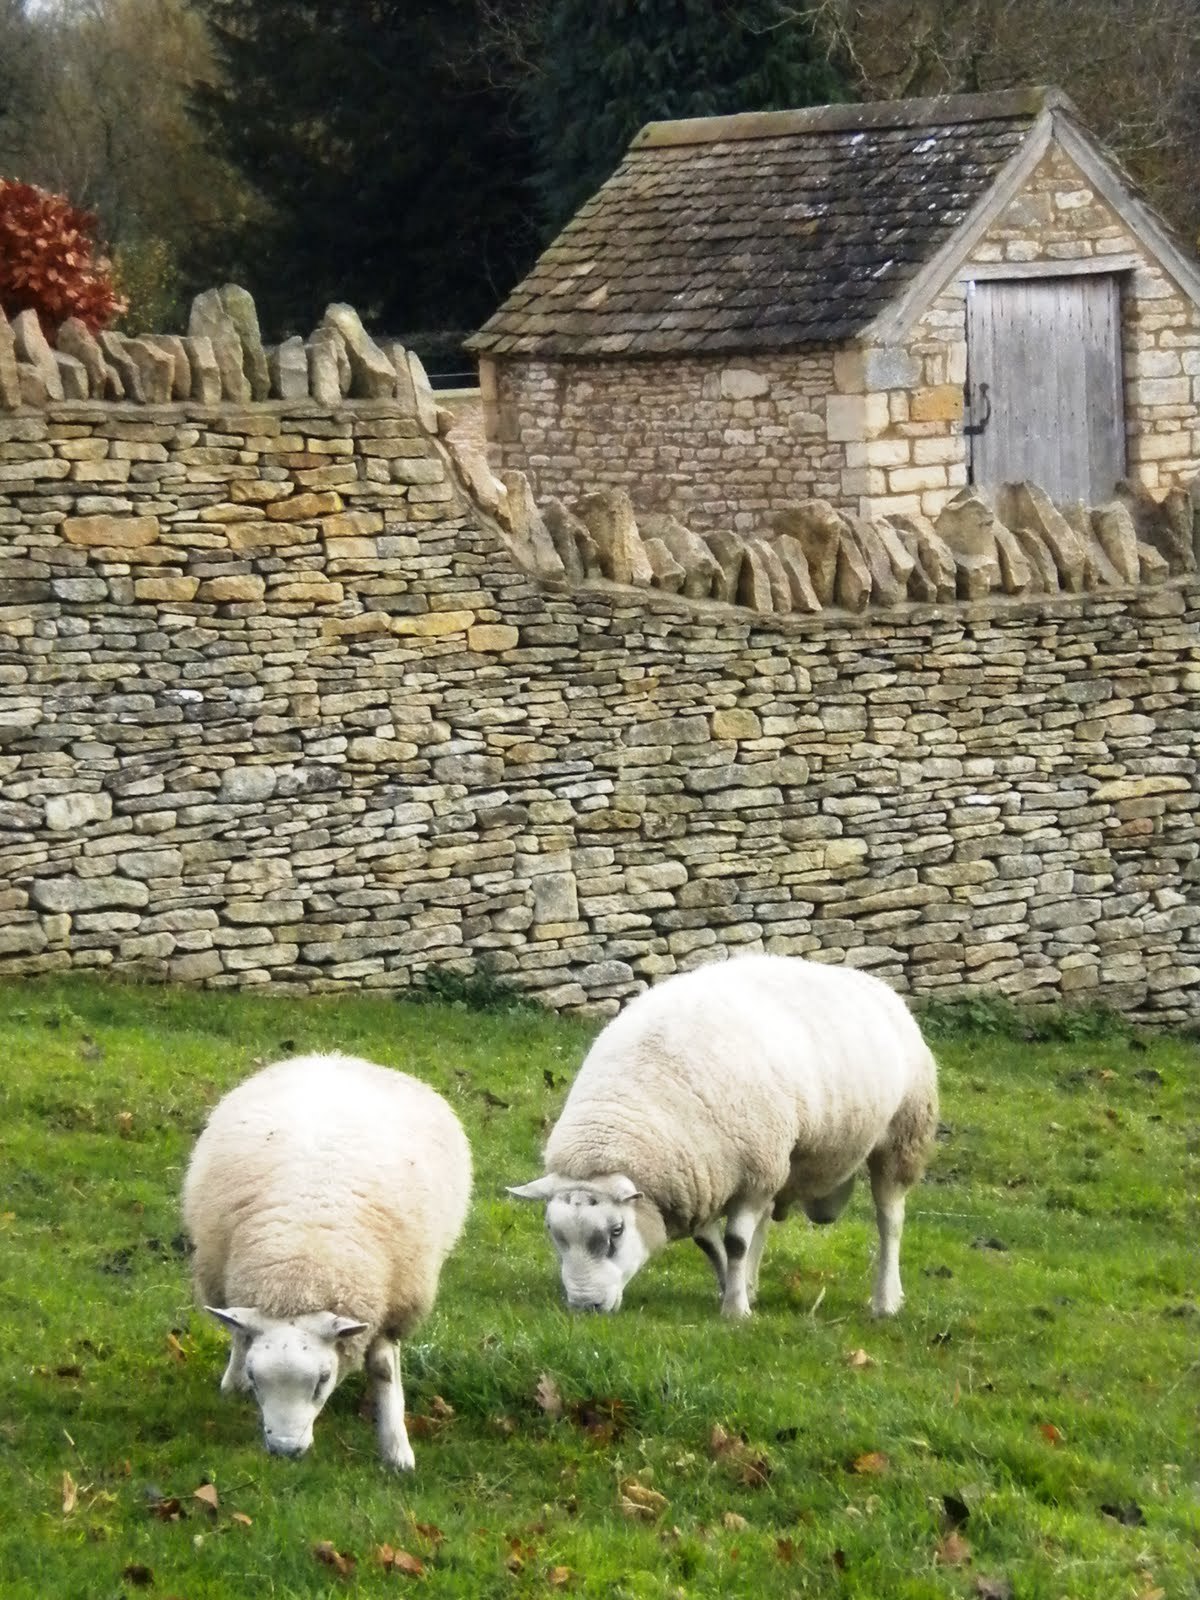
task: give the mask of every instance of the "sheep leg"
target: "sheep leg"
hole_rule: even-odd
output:
[[[695,1242],[703,1252],[713,1267],[717,1280],[719,1298],[723,1299],[725,1293],[728,1268],[726,1254],[720,1228],[718,1222],[711,1222],[696,1231],[693,1237]]]
[[[879,1240],[879,1253],[871,1306],[873,1314],[878,1317],[894,1315],[900,1308],[904,1300],[899,1267],[900,1245],[904,1222],[906,1189],[883,1171],[884,1164],[871,1161],[871,1182]]]
[[[769,1212],[772,1202],[768,1199],[765,1203],[737,1202],[727,1213],[724,1243],[727,1260],[726,1284],[721,1309],[723,1316],[730,1318],[743,1318],[750,1315],[750,1301],[748,1289],[749,1256],[760,1222]]]
[[[398,1470],[412,1470],[415,1466],[415,1459],[406,1430],[404,1398],[401,1379],[398,1347],[385,1337],[379,1335],[368,1348],[365,1365],[372,1382],[379,1444],[384,1463]]]
[[[751,1243],[747,1258],[747,1277],[748,1295],[752,1305],[757,1302],[759,1271],[772,1215],[769,1210],[763,1213],[758,1222]]]

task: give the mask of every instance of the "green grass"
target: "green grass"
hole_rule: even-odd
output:
[[[903,1259],[909,1304],[895,1322],[876,1326],[866,1313],[872,1228],[864,1194],[837,1227],[817,1231],[796,1220],[775,1232],[764,1265],[762,1306],[748,1326],[723,1325],[701,1253],[679,1244],[642,1271],[616,1318],[577,1318],[563,1311],[538,1212],[504,1199],[503,1184],[535,1175],[539,1147],[592,1030],[520,1008],[479,1013],[449,1004],[179,993],[77,980],[0,987],[0,1507],[0,1594],[9,1597],[282,1596],[413,1592],[479,1596],[974,1596],[979,1578],[1007,1579],[1017,1600],[1200,1595],[1197,1422],[1200,1328],[1196,1307],[1200,1052],[1186,1039],[1138,1039],[1114,1023],[1026,1026],[997,1008],[930,1017],[943,1072],[943,1137],[928,1181],[913,1197]],[[399,1479],[380,1468],[359,1380],[348,1381],[319,1418],[313,1452],[298,1464],[265,1456],[251,1400],[220,1398],[224,1336],[192,1305],[176,1210],[183,1163],[208,1106],[258,1062],[300,1049],[338,1046],[419,1073],[451,1098],[477,1153],[476,1199],[465,1237],[445,1270],[438,1309],[403,1355],[418,1473]],[[655,1521],[630,1520],[618,1507],[619,1484],[633,1477],[669,1502]],[[423,1578],[382,1570],[373,1554],[385,1542],[420,1558]],[[534,1399],[543,1372],[560,1390],[567,1414],[552,1420]],[[971,1559],[946,1565],[947,1496]],[[358,1559],[343,1577],[312,1554],[322,1540]],[[210,1481],[221,1499],[215,1516],[192,1493]],[[718,1423],[738,1441],[714,1457],[711,1432]],[[882,1473],[854,1471],[856,1458],[883,1453]],[[163,1521],[153,1508],[174,1498],[183,1515]],[[75,1486],[75,1509],[63,1512],[64,1473]]]

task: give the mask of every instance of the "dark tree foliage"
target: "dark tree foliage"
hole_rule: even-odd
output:
[[[796,107],[848,99],[846,83],[807,5],[786,0],[550,0],[539,40],[540,70],[529,82],[527,96],[536,148],[535,182],[544,219],[551,229],[559,227],[614,169],[634,132],[647,121]]]
[[[478,51],[474,0],[201,0],[224,71],[224,83],[205,95],[198,111],[221,150],[262,196],[270,213],[221,242],[219,255],[191,263],[196,281],[235,276],[254,293],[270,334],[310,330],[330,299],[350,300],[377,330],[409,337],[415,329],[469,328],[482,321],[528,264],[534,242],[527,191],[528,147],[511,114],[511,94],[488,81],[485,55]]]

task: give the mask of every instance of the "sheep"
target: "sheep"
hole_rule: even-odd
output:
[[[907,1191],[922,1174],[937,1127],[937,1066],[906,1004],[886,984],[858,970],[788,957],[749,955],[671,977],[636,998],[602,1030],[585,1059],[544,1149],[545,1176],[507,1191],[517,1198],[546,1201],[546,1225],[559,1258],[567,1302],[573,1308],[615,1312],[631,1277],[668,1241],[692,1237],[714,1267],[723,1316],[749,1316],[770,1220],[782,1221],[797,1203],[816,1224],[834,1222],[851,1197],[857,1169],[867,1164],[881,1246],[871,1304],[876,1316],[893,1315],[903,1302],[898,1258]]]
[[[194,1147],[183,1187],[183,1217],[194,1247],[194,1279],[197,1299],[233,1336],[221,1392],[251,1391],[259,1403],[266,1448],[274,1455],[298,1457],[310,1447],[315,1419],[341,1379],[364,1364],[373,1384],[379,1446],[385,1464],[402,1471],[416,1465],[406,1430],[398,1347],[433,1306],[442,1264],[461,1232],[471,1195],[471,1157],[467,1138],[449,1105],[429,1086],[403,1073],[357,1058],[335,1054],[298,1057],[267,1066],[219,1101]]]

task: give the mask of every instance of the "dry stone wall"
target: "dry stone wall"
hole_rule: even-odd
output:
[[[988,989],[1025,997],[1100,1000],[1147,1018],[1181,1022],[1200,1011],[1199,583],[1189,572],[1147,587],[786,616],[583,576],[575,587],[523,573],[483,502],[531,539],[528,486],[512,478],[503,497],[477,461],[457,469],[413,399],[382,399],[145,406],[48,402],[0,420],[0,970],[13,973],[100,966],[207,985],[406,988],[430,965],[491,963],[550,1006],[609,1010],[658,975],[759,947],[850,961],[922,995]]]

